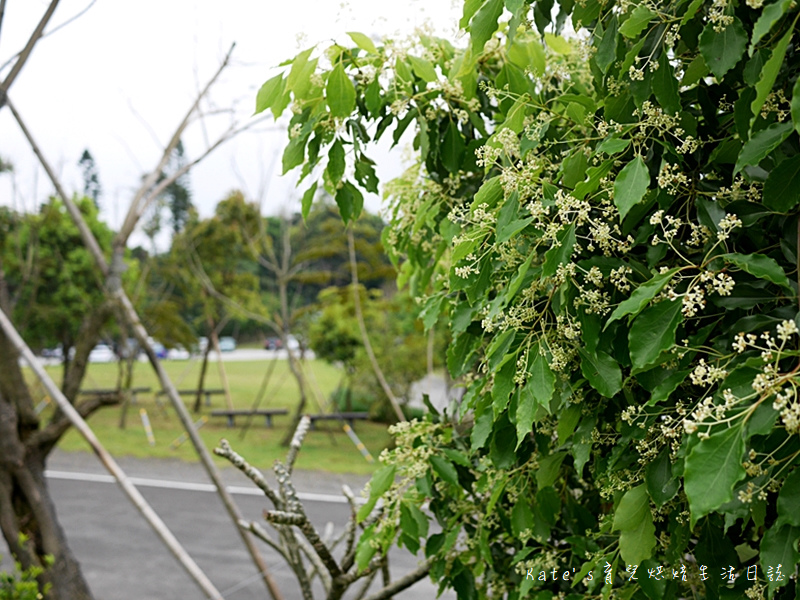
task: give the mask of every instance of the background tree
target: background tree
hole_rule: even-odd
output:
[[[99,174],[93,157],[89,150],[85,148],[78,163],[82,170],[83,182],[83,195],[87,197],[91,198],[96,207],[99,207],[98,202],[102,192],[102,188],[99,179]]]
[[[362,189],[373,189],[367,145],[391,130],[396,144],[409,131],[417,160],[391,190],[393,217],[384,240],[402,265],[400,278],[418,298],[426,327],[445,321],[453,338],[447,353],[448,368],[466,387],[460,426],[431,420],[398,429],[398,451],[386,457],[387,469],[400,477],[386,496],[397,516],[378,525],[369,544],[382,548],[394,540],[415,548],[420,529],[402,514],[426,500],[444,531],[427,536],[425,553],[436,558],[430,573],[462,598],[565,594],[600,598],[615,593],[643,597],[793,597],[796,580],[763,577],[778,567],[796,573],[800,532],[797,367],[797,243],[800,100],[796,52],[798,8],[789,2],[759,3],[545,3],[466,1],[461,25],[470,31],[466,49],[427,36],[379,47],[362,34],[349,34],[356,47],[333,45],[320,60],[308,49],[261,87],[256,106],[278,114],[291,102],[293,115],[283,165],[314,177],[304,205],[309,206],[319,179],[335,195],[342,217],[350,221],[361,211]],[[725,566],[763,573],[759,579],[724,581],[706,574]],[[686,579],[648,580],[645,573],[663,564],[686,572]],[[568,39],[560,34],[568,22],[579,34]]]

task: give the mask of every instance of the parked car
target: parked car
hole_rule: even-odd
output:
[[[182,346],[177,346],[174,348],[168,349],[165,357],[169,360],[188,360],[190,357],[190,353]]]
[[[101,343],[94,347],[89,354],[88,359],[89,363],[105,363],[117,361],[117,357],[112,348],[106,344]]]
[[[282,340],[278,337],[270,337],[265,340],[264,348],[268,350],[277,350],[282,348]]]
[[[221,352],[230,352],[236,350],[236,342],[234,338],[229,336],[224,336],[219,339],[219,348]]]

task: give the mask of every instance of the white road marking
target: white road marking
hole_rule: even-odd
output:
[[[216,492],[215,486],[207,483],[186,482],[136,477],[129,477],[130,482],[137,487],[147,487],[178,490],[183,491],[208,492]],[[112,475],[51,470],[45,471],[45,476],[51,479],[88,482],[95,483],[117,483]],[[344,496],[304,492],[298,492],[298,498],[303,501],[333,503],[343,504],[348,502]],[[232,494],[259,496],[264,496],[263,491],[254,486],[227,486],[228,492]],[[357,503],[362,503],[363,499],[357,498]]]

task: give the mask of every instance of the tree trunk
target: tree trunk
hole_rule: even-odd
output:
[[[49,583],[53,586],[47,597],[51,600],[91,600],[92,596],[78,564],[67,543],[65,535],[59,524],[44,476],[45,458],[52,444],[35,435],[40,432],[38,419],[33,408],[33,403],[18,363],[18,358],[4,334],[0,331],[0,372],[4,373],[0,381],[0,529],[11,552],[24,568],[41,565],[46,568],[40,579],[40,585]],[[48,567],[46,559],[52,557],[52,565]]]

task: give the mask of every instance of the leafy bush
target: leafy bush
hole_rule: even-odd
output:
[[[22,569],[21,564],[15,561],[14,571],[10,572],[0,572],[0,600],[38,600],[43,598],[50,588],[49,584],[45,586],[43,592],[40,592],[37,579],[43,572],[43,568],[39,567],[32,567],[28,569]]]
[[[401,544],[435,559],[431,574],[463,598],[586,597],[717,598],[793,597],[800,531],[800,418],[797,309],[798,207],[800,200],[800,58],[797,53],[799,7],[790,0],[640,2],[467,0],[460,25],[471,33],[466,49],[430,36],[378,45],[361,34],[349,34],[356,47],[333,45],[318,59],[307,49],[260,89],[256,108],[280,114],[291,102],[293,117],[282,165],[315,179],[303,200],[307,211],[319,181],[333,194],[346,221],[358,216],[364,191],[378,189],[367,145],[391,131],[395,143],[412,138],[416,160],[403,177],[387,186],[393,218],[384,238],[427,326],[446,322],[453,339],[447,350],[448,369],[466,385],[459,427],[431,422],[397,425],[398,449],[386,455],[381,481],[400,476],[383,497],[396,514],[370,531],[372,545]],[[418,508],[426,500],[443,530],[428,536]],[[560,36],[568,22],[577,34]],[[722,577],[730,567],[739,577]]]

